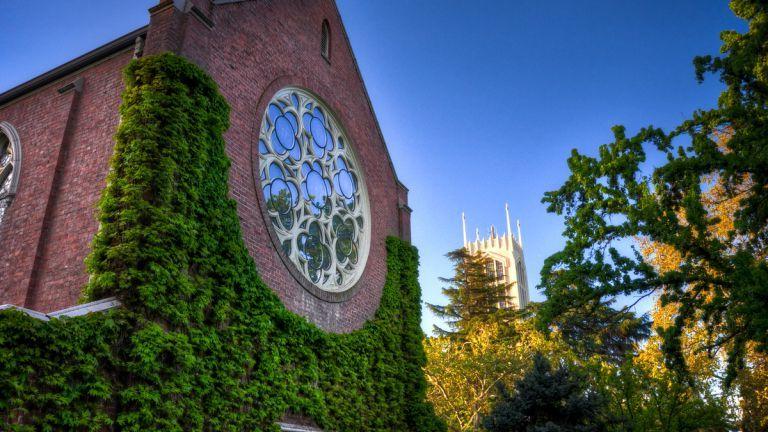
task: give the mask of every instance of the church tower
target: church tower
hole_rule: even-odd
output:
[[[506,219],[506,233],[500,236],[492,224],[488,238],[481,238],[478,229],[474,241],[468,242],[465,216],[462,212],[463,246],[471,254],[482,254],[490,260],[488,264],[488,271],[493,272],[501,282],[510,285],[507,295],[509,299],[503,307],[508,308],[514,307],[520,309],[525,308],[529,301],[529,292],[526,268],[523,252],[523,244],[519,219],[517,223],[517,238],[512,234],[508,203],[505,207]]]

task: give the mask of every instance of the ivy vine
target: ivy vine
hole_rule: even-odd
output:
[[[169,53],[134,60],[124,71],[125,85],[111,170],[99,207],[100,228],[87,263],[91,279],[84,292],[87,301],[116,295],[124,306],[107,312],[41,322],[17,311],[0,311],[0,429],[14,431],[278,431],[277,423],[287,412],[308,417],[327,431],[441,431],[446,429],[425,400],[426,385],[422,370],[425,363],[420,325],[420,289],[417,281],[418,257],[415,248],[396,238],[387,238],[387,276],[377,314],[360,329],[347,335],[329,334],[286,309],[274,293],[261,281],[242,239],[235,203],[228,195],[228,160],[222,135],[228,126],[229,108],[211,77],[185,59]]]

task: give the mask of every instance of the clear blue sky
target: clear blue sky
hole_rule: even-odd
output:
[[[399,176],[411,191],[413,240],[421,254],[421,282],[426,302],[442,302],[438,276],[450,276],[451,268],[443,254],[461,245],[460,212],[466,211],[469,231],[504,225],[503,203],[509,202],[513,218],[521,219],[530,286],[537,285],[542,261],[562,245],[562,219],[547,214],[540,200],[544,192],[558,187],[567,178],[566,158],[573,147],[589,153],[611,139],[610,126],[624,123],[631,133],[648,124],[671,128],[696,109],[713,107],[722,86],[714,79],[697,85],[691,61],[696,54],[717,54],[721,29],[745,29],[721,0],[613,0],[491,1],[337,0],[343,18]],[[147,23],[147,10],[156,0],[84,0],[54,1],[2,0],[3,28],[0,36],[0,92]],[[423,326],[429,332],[434,320],[426,311]],[[544,299],[535,289],[530,296],[535,301]]]

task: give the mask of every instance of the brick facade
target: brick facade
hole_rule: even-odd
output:
[[[244,240],[263,279],[290,309],[332,332],[346,332],[360,327],[377,309],[386,273],[385,238],[391,234],[409,238],[410,226],[407,189],[398,181],[335,4],[328,0],[246,1],[227,3],[205,0],[183,1],[164,1],[149,10],[149,25],[144,35],[144,55],[168,51],[179,53],[205,69],[214,78],[231,107],[231,128],[224,134],[231,163],[230,194],[237,202]],[[0,304],[9,303],[47,312],[76,304],[88,277],[83,262],[97,227],[94,210],[105,180],[117,125],[122,69],[130,60],[135,48],[130,46],[44,85],[4,102],[0,94],[0,120],[12,124],[19,134],[24,157],[17,194],[0,229]],[[345,294],[329,301],[313,295],[292,275],[274,247],[261,211],[264,201],[256,172],[258,161],[256,144],[265,106],[278,90],[289,85],[305,88],[320,96],[344,127],[359,160],[369,193],[372,220],[370,252],[365,270],[357,285]],[[322,20],[328,20],[331,34],[330,62],[320,54]],[[62,93],[58,91],[72,82],[78,83]]]

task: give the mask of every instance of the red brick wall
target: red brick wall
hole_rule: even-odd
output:
[[[409,236],[409,221],[402,209],[405,191],[400,189],[336,8],[331,0],[289,0],[253,1],[213,6],[206,0],[192,2],[215,24],[211,29],[190,10],[178,11],[169,0],[150,10],[151,18],[145,54],[169,50],[181,53],[211,73],[232,108],[230,128],[225,137],[231,162],[230,193],[237,201],[245,242],[265,282],[277,293],[289,309],[330,331],[346,332],[360,327],[377,310],[386,272],[385,238],[389,235]],[[0,272],[13,270],[13,277],[0,279],[0,303],[13,303],[47,311],[75,304],[86,278],[82,262],[97,227],[93,210],[103,184],[118,118],[117,109],[121,87],[119,70],[129,61],[129,53],[83,72],[84,86],[80,100],[74,100],[74,113],[66,140],[61,138],[67,114],[66,96],[56,94],[56,85],[0,110],[0,120],[7,120],[19,129],[25,153],[18,196],[0,233],[0,250],[6,247],[19,257],[0,255]],[[344,127],[358,157],[368,190],[371,210],[371,244],[367,264],[358,284],[340,301],[324,301],[310,293],[292,276],[274,248],[260,209],[264,202],[255,172],[258,162],[256,145],[265,105],[278,90],[288,85],[307,88],[321,97]],[[55,164],[49,160],[62,144],[68,147],[50,205],[46,202]],[[329,20],[331,32],[331,58],[329,63],[319,53],[322,20]],[[35,254],[30,252],[39,240],[45,205],[50,207],[37,267],[32,271]]]
[[[19,98],[0,108],[0,120],[10,123],[18,132],[23,156],[17,193],[0,227],[0,304],[9,303],[47,312],[77,304],[87,277],[83,261],[98,225],[95,218],[95,206],[104,185],[113,144],[112,138],[118,123],[119,96],[122,88],[121,71],[132,57],[128,50]],[[82,91],[72,89],[60,95],[58,90],[82,77]]]
[[[232,164],[230,176],[230,192],[236,200],[246,243],[264,280],[278,294],[289,309],[306,317],[327,330],[344,332],[359,328],[377,309],[385,277],[386,264],[385,237],[391,235],[408,234],[409,229],[402,231],[400,224],[408,225],[408,216],[400,217],[398,206],[398,184],[335,4],[328,0],[250,1],[212,7],[204,0],[194,0],[194,4],[215,24],[212,29],[191,13],[183,13],[171,7],[161,8],[152,17],[147,45],[148,52],[158,52],[169,46],[179,46],[180,53],[207,70],[217,82],[232,108],[231,126],[225,137]],[[278,90],[288,85],[307,88],[321,97],[345,128],[361,164],[371,202],[372,238],[367,265],[359,282],[341,302],[329,302],[318,298],[304,288],[289,272],[272,243],[260,209],[263,199],[255,170],[258,159],[255,145],[266,105]],[[320,54],[321,25],[325,18],[329,21],[331,32],[331,58],[329,63]],[[176,41],[163,40],[162,44],[154,42],[152,33],[155,23],[167,27],[177,26],[171,32],[180,38]]]

